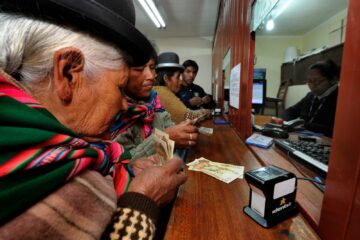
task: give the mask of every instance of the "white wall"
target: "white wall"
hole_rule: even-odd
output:
[[[289,86],[285,101],[285,108],[291,107],[292,106],[302,99],[310,90],[307,84],[303,84],[305,85],[301,85]]]
[[[344,41],[347,12],[347,8],[346,8],[326,21],[321,24],[310,31],[303,36],[303,52],[307,52],[315,48],[330,47],[341,43]],[[342,39],[340,39],[341,28],[342,20],[344,25]]]
[[[202,38],[167,38],[155,39],[153,40],[158,49],[159,53],[167,51],[171,51],[177,53],[180,59],[180,65],[187,59],[191,59],[197,62],[199,66],[199,71],[197,76],[194,82],[204,88],[207,93],[211,94],[211,83],[212,75],[211,77],[212,69],[212,38],[208,37],[204,37]]]
[[[286,48],[290,46],[295,46],[299,51],[301,48],[301,37],[285,36],[257,36],[255,43],[255,52],[257,61],[254,68],[266,68],[266,77],[267,87],[266,96],[271,97],[276,97],[279,87],[281,76],[281,65],[284,61],[285,53]]]

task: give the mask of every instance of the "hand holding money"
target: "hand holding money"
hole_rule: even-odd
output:
[[[130,162],[129,164],[130,164],[132,171],[132,173],[136,176],[141,173],[144,169],[155,166],[157,166],[160,164],[160,160],[159,156],[155,154],[155,155],[140,158]]]
[[[165,132],[169,134],[169,138],[175,141],[177,147],[183,148],[195,145],[198,137],[198,131],[197,127],[193,126],[192,121],[193,120],[186,120],[176,125],[169,127],[165,129]]]

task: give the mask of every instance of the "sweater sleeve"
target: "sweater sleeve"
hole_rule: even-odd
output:
[[[172,121],[170,113],[169,114],[166,110],[163,115],[164,117],[164,124],[163,122],[164,126],[164,130],[165,129],[174,125],[176,124]]]
[[[118,207],[113,215],[112,219],[104,233],[102,239],[154,239],[155,229],[156,229],[155,224],[159,216],[160,210],[156,203],[149,198],[141,194],[133,192],[128,192],[123,194],[118,201]]]
[[[162,86],[155,86],[154,88],[157,92],[162,104],[168,113],[170,114],[171,120],[177,124],[187,119],[194,119],[201,116],[205,113],[203,109],[193,110],[190,109],[186,107],[180,99],[166,87]]]
[[[152,136],[151,135],[147,138],[144,140],[142,140],[142,126],[137,124],[134,124],[134,125],[130,127],[124,132],[118,135],[115,139],[115,141],[116,141],[122,145],[127,150],[129,150],[124,153],[131,153],[127,155],[131,155],[130,159],[133,160],[143,157],[148,156],[155,154],[155,149],[154,144],[152,140]]]
[[[164,129],[165,129],[174,125],[175,123],[172,121],[171,116],[167,111],[162,111],[164,112],[156,112],[153,122],[153,126],[151,127],[164,131]]]
[[[137,145],[130,149],[131,156],[131,160],[135,160],[142,157],[149,156],[155,154],[155,147],[153,141],[152,135],[148,136],[143,142]]]
[[[164,107],[168,113],[170,113],[172,121],[173,121],[177,124],[184,120],[185,116],[187,112],[187,108],[179,98],[165,86],[155,86],[154,88],[157,92],[160,99],[161,103]]]

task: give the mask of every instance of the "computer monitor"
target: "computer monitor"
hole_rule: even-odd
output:
[[[264,104],[266,95],[266,80],[262,79],[261,80],[259,79],[255,80],[254,78],[253,83],[252,100],[252,104],[261,106]]]
[[[256,80],[261,80],[266,79],[266,68],[254,68],[253,73],[253,79]]]

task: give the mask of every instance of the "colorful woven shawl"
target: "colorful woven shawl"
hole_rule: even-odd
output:
[[[114,183],[118,197],[127,189],[131,179],[123,164],[128,161],[119,161],[123,150],[122,146],[115,142],[109,142],[89,143],[83,140],[70,130],[57,121],[54,116],[29,95],[15,86],[16,82],[0,70],[0,214],[0,224],[19,214],[61,186],[67,181],[80,173],[83,169],[94,169],[105,175],[113,170]]]
[[[145,101],[139,101],[132,99],[128,97],[127,99],[128,103],[128,111],[123,113],[118,114],[114,123],[111,129],[113,139],[119,134],[123,132],[129,127],[133,125],[138,119],[142,121],[144,126],[142,133],[142,138],[145,139],[151,135],[152,129],[152,123],[155,116],[155,112],[161,112],[165,111],[161,103],[156,91],[152,90],[149,98]]]

